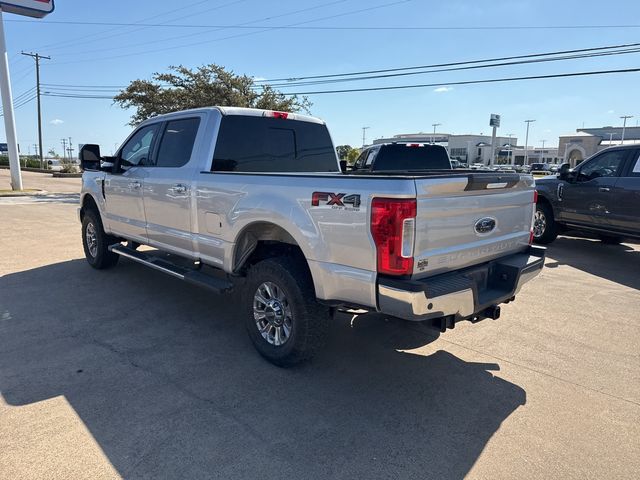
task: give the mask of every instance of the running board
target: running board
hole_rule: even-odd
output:
[[[183,267],[172,263],[166,259],[132,249],[124,245],[117,243],[108,247],[109,251],[131,260],[179,279],[195,285],[207,288],[217,293],[221,294],[230,291],[233,287],[233,283],[228,280],[217,278],[213,276],[205,274],[200,271]]]

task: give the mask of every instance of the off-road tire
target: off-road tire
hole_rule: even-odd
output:
[[[260,354],[271,363],[281,367],[293,366],[311,358],[325,342],[329,327],[330,309],[317,302],[310,273],[303,260],[292,257],[275,257],[260,261],[249,268],[242,294],[242,308],[246,329],[253,344]],[[290,320],[291,324],[289,337],[283,344],[277,346],[269,342],[260,331],[254,313],[254,301],[259,288],[266,283],[274,284],[281,290],[290,312]]]
[[[95,269],[106,269],[115,266],[119,259],[119,255],[113,253],[108,250],[108,246],[118,242],[119,239],[105,233],[100,217],[99,213],[93,209],[89,209],[84,214],[82,224],[82,238],[84,251],[87,262]],[[93,232],[95,240],[95,244],[90,245],[89,235],[87,234],[88,230]]]
[[[553,211],[550,205],[546,203],[538,203],[536,206],[536,216],[534,223],[542,216],[545,223],[541,234],[536,235],[536,230],[534,227],[534,242],[540,244],[548,244],[554,241],[558,234],[558,227],[555,221]]]

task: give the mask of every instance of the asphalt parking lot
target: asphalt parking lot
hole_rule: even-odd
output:
[[[124,260],[110,271],[94,271],[84,260],[72,183],[54,195],[32,198],[0,198],[0,478],[420,478],[635,479],[640,469],[640,245],[613,246],[590,240],[562,237],[549,247],[547,267],[539,278],[525,286],[515,303],[504,306],[501,320],[459,325],[442,336],[430,329],[376,315],[356,317],[341,315],[335,319],[327,348],[311,363],[286,371],[266,363],[255,352],[238,317],[236,297],[219,297]]]

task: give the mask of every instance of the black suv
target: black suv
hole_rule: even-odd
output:
[[[558,234],[565,230],[578,231],[597,236],[607,243],[619,243],[625,238],[640,239],[640,144],[608,148],[594,155],[571,171],[565,163],[560,169],[558,175],[537,180],[538,201],[534,222],[534,240],[538,243],[546,244],[552,242]]]

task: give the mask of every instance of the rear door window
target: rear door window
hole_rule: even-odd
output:
[[[326,125],[286,119],[230,115],[222,118],[214,155],[212,171],[243,172],[339,172],[336,154]]]
[[[160,167],[181,167],[187,164],[191,157],[200,122],[200,118],[190,118],[186,119],[175,120],[167,122],[166,126],[161,139],[157,155],[156,165]]]
[[[636,151],[633,156],[632,161],[631,169],[629,173],[630,178],[631,177],[640,177],[640,156],[638,151]]]

